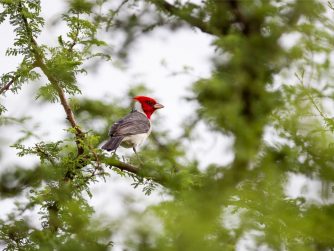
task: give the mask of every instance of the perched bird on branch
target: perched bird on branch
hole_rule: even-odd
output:
[[[149,135],[151,131],[151,116],[155,111],[155,110],[163,108],[164,106],[160,104],[154,99],[149,97],[143,96],[137,96],[132,99],[136,102],[133,109],[129,114],[113,124],[109,132],[110,139],[102,146],[102,149],[109,151],[113,151],[117,149],[120,145],[124,147],[128,148],[132,147],[137,156],[137,147],[143,143]]]

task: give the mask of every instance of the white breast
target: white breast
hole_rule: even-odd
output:
[[[152,129],[152,126],[150,126],[149,132],[145,133],[133,135],[125,136],[121,144],[122,146],[127,148],[134,147],[136,148],[144,143],[144,142],[150,134]]]

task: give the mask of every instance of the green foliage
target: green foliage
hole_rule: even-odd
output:
[[[94,5],[93,3],[85,0],[72,0],[74,1],[69,1],[71,9],[75,10],[76,12],[83,13],[90,13]]]
[[[68,28],[67,34],[56,35],[54,40],[59,42],[55,47],[39,44],[37,39],[44,26],[44,21],[40,14],[40,0],[1,0],[0,24],[6,20],[14,27],[16,37],[12,48],[7,49],[6,56],[23,57],[22,62],[15,71],[1,75],[0,96],[9,91],[18,94],[23,84],[29,84],[43,75],[48,81],[40,87],[36,94],[37,98],[60,103],[70,124],[65,137],[54,142],[39,140],[29,145],[25,140],[34,135],[30,130],[13,145],[19,158],[33,156],[37,161],[31,169],[17,165],[0,174],[0,199],[17,198],[16,206],[8,216],[0,220],[0,246],[8,250],[111,250],[113,237],[122,234],[126,248],[133,250],[237,250],[242,241],[250,237],[250,245],[255,251],[261,247],[270,250],[330,250],[334,249],[333,200],[332,188],[334,179],[333,139],[334,123],[326,104],[333,104],[332,50],[334,25],[327,12],[332,11],[332,5],[327,6],[318,1],[205,1],[198,5],[190,2],[155,0],[121,1],[112,8],[103,1],[68,1],[68,8],[60,18]],[[119,52],[115,51],[113,57],[127,55],[129,47],[136,42],[136,38],[159,26],[175,29],[189,27],[200,30],[213,38],[215,51],[213,72],[209,77],[195,81],[190,99],[196,101],[199,108],[184,124],[184,134],[177,138],[171,137],[168,131],[155,130],[140,153],[142,162],[134,156],[126,159],[116,155],[105,155],[99,148],[99,144],[107,135],[110,125],[129,111],[131,96],[150,92],[142,86],[137,86],[121,97],[108,102],[80,97],[81,93],[76,75],[89,72],[84,67],[89,59],[103,60],[110,58],[101,49],[109,46],[96,35],[105,29],[112,34],[122,33],[126,39]],[[106,219],[102,222],[95,218],[90,201],[91,196],[90,185],[95,182],[102,182],[111,172],[130,181],[134,189],[141,189],[147,196],[158,189],[169,198],[138,214],[124,208],[125,217],[118,220]],[[213,132],[231,137],[234,159],[226,165],[210,165],[199,170],[200,160],[190,159],[186,145],[196,139],[194,132],[198,124],[205,122]],[[319,183],[322,191],[316,192],[317,200],[313,201],[301,193],[297,198],[289,196],[288,189],[293,175]],[[25,121],[0,115],[0,126],[13,122],[21,124]],[[25,217],[37,211],[40,217],[32,222]],[[290,35],[296,37],[291,46],[285,43]],[[130,233],[122,233],[119,229],[129,224]],[[267,139],[271,130],[275,134]],[[0,105],[0,113],[6,109]]]

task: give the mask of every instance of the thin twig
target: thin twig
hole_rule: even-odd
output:
[[[106,27],[106,31],[108,31],[111,25],[111,23],[121,9],[129,0],[123,0],[121,3],[112,14],[108,20],[107,23]]]
[[[35,144],[35,146],[37,150],[37,152],[38,152],[42,155],[54,166],[56,166],[56,164],[54,160],[50,154],[46,152],[37,144]]]
[[[72,43],[70,45],[68,49],[70,51],[72,51],[75,45],[77,44],[78,40],[79,33],[80,29],[80,25],[77,23],[76,22],[76,27],[75,36]],[[77,13],[77,19],[79,19],[79,13]]]
[[[97,169],[101,169],[101,165],[99,157],[96,152],[94,148],[89,144],[88,146],[93,155],[97,165],[96,167]]]
[[[8,89],[9,91],[10,86],[16,81],[18,77],[14,76],[16,77],[14,77],[6,84],[0,89],[0,95],[7,91]]]
[[[11,80],[6,84],[2,87],[0,89],[0,95],[1,95],[10,89],[11,85],[15,83],[15,81],[19,79],[20,75],[21,74],[17,74],[13,76],[12,76]],[[29,72],[37,66],[34,62],[33,64],[28,67],[28,72]],[[21,65],[23,63],[22,61]]]
[[[328,119],[327,118],[316,103],[314,99],[310,93],[309,93],[307,89],[304,85],[303,75],[301,78],[298,74],[295,74],[296,78],[299,80],[300,84],[302,87],[302,88],[306,90],[306,94],[308,98],[311,102],[315,108],[318,112],[320,116],[324,119]]]

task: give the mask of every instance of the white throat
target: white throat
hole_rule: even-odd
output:
[[[144,114],[145,114],[146,117],[146,115],[144,111],[143,111],[141,103],[137,101],[135,101],[134,106],[134,110],[135,110]]]

